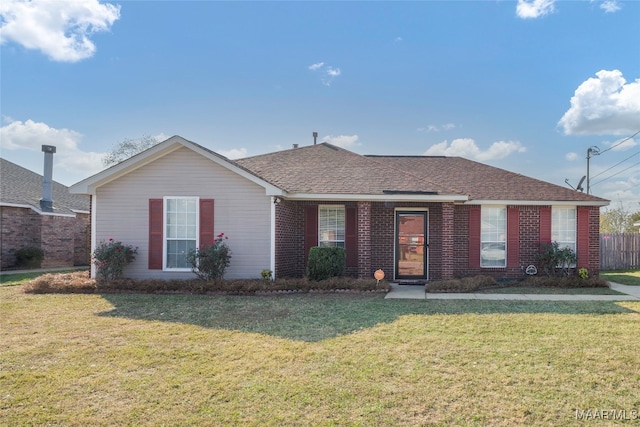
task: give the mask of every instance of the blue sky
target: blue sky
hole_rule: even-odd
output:
[[[319,132],[319,141],[327,141],[362,154],[445,155],[465,157],[564,186],[566,178],[574,187],[586,171],[586,150],[595,145],[603,153],[590,159],[591,192],[631,211],[640,210],[640,118],[640,1],[486,1],[340,2],[306,1],[273,2],[40,0],[26,1],[4,0],[0,4],[0,148],[0,156],[41,174],[42,168],[41,144],[57,145],[53,178],[68,186],[99,171],[103,154],[121,141],[149,135],[162,139],[177,134],[234,159],[313,143],[312,132]]]

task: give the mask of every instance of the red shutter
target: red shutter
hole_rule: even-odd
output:
[[[480,268],[480,254],[481,232],[481,208],[478,206],[474,206],[469,209],[469,246],[468,250],[469,258],[469,268]]]
[[[199,222],[199,240],[200,246],[213,244],[214,240],[214,199],[200,199],[199,214],[200,215]]]
[[[305,257],[304,261],[306,266],[308,258],[310,248],[314,247],[318,245],[318,205],[306,205],[305,208]]]
[[[163,199],[149,199],[149,242],[148,269],[163,269]]]
[[[519,234],[519,208],[515,207],[507,208],[507,267],[515,268],[519,267],[519,251],[520,247]]]
[[[346,206],[345,211],[345,239],[346,261],[346,267],[358,267],[358,241],[357,218],[357,206]]]
[[[540,223],[540,232],[539,239],[540,247],[551,242],[551,207],[540,207],[539,211]]]
[[[576,250],[577,258],[577,266],[578,268],[582,267],[589,268],[589,216],[590,212],[589,208],[578,208],[577,213],[577,246]]]

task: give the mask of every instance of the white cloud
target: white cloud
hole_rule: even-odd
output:
[[[102,4],[97,0],[54,1],[48,0],[3,0],[0,4],[0,45],[10,41],[21,45],[25,48],[39,50],[53,60],[63,62],[76,62],[92,56],[96,50],[95,44],[90,40],[90,36],[94,33],[108,30],[120,16],[120,5]]]
[[[403,41],[403,38],[400,36],[399,36],[395,38],[394,41],[394,42],[398,43]]]
[[[322,142],[327,142],[333,145],[344,148],[348,148],[362,145],[358,140],[359,139],[358,135],[346,135],[332,136],[330,135],[322,138]]]
[[[554,12],[555,8],[554,6],[555,0],[518,0],[516,9],[516,13],[519,18],[526,19],[531,19],[540,17]]]
[[[575,161],[579,159],[579,155],[577,153],[573,152],[570,152],[565,155],[566,160],[571,161]]]
[[[217,152],[222,155],[230,159],[237,159],[242,158],[247,156],[247,149],[245,148],[240,148],[238,149],[222,150],[218,150]]]
[[[327,65],[323,62],[319,62],[308,66],[308,69],[315,72],[320,73],[320,79],[322,83],[326,86],[330,86],[335,78],[341,75],[341,71],[339,68]]]
[[[617,206],[619,202],[624,209],[630,212],[637,212],[640,208],[640,178],[638,174],[634,174],[614,180],[609,180],[599,183],[597,178],[591,182],[591,194],[602,197],[611,201],[611,206]]]
[[[56,153],[54,157],[54,180],[69,185],[98,172],[103,169],[102,158],[105,153],[89,152],[83,151],[79,146],[82,139],[82,134],[65,128],[59,129],[53,128],[44,123],[28,120],[24,121],[13,121],[4,126],[0,127],[0,149],[2,153],[2,157],[20,164],[25,162],[14,161],[17,159],[29,159],[29,168],[36,172],[42,169],[31,166],[42,164],[40,152],[42,145],[51,145],[56,146]]]
[[[600,4],[600,8],[606,12],[607,13],[613,13],[617,11],[621,8],[617,0],[605,0]]]
[[[494,142],[487,150],[483,151],[479,148],[473,139],[467,138],[454,139],[450,144],[446,140],[431,146],[423,155],[433,155],[456,156],[479,161],[485,161],[496,160],[504,158],[515,152],[525,152],[526,148],[519,142],[515,141],[502,141]]]
[[[605,145],[611,148],[612,151],[625,151],[635,147],[640,144],[633,138],[622,138],[618,140],[613,142],[604,142]]]
[[[621,135],[634,133],[640,129],[640,79],[627,83],[621,72],[617,70],[602,70],[596,73],[597,78],[590,78],[579,85],[570,101],[571,106],[558,123],[562,127],[566,135],[600,135],[604,134]]]
[[[418,127],[418,131],[423,132],[433,132],[446,131],[454,129],[456,127],[455,124],[451,123],[445,123],[447,124],[437,125],[430,124],[425,127],[419,128]]]

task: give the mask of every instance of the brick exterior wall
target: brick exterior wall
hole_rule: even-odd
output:
[[[358,247],[358,268],[357,277],[372,277],[375,270],[372,270],[371,257],[371,202],[358,202],[357,209],[357,225]]]
[[[595,207],[588,207],[589,211],[589,261],[588,268],[590,275],[599,275],[600,269],[600,239],[599,235],[600,213],[599,207]]]
[[[31,209],[11,207],[0,207],[0,221],[1,225],[0,236],[0,265],[3,270],[16,268],[15,250],[26,247],[40,247],[44,253],[42,268],[59,267],[69,267],[79,265],[88,265],[90,261],[90,241],[89,237],[90,221],[88,214],[79,214],[75,217],[69,217],[46,215],[40,215]]]
[[[393,280],[395,265],[394,255],[395,241],[395,208],[428,209],[428,280],[437,280],[478,275],[488,275],[498,279],[523,277],[523,270],[527,265],[535,264],[540,244],[540,209],[545,206],[510,205],[506,208],[517,208],[519,225],[518,237],[519,241],[518,262],[507,268],[470,268],[469,263],[469,205],[456,205],[449,203],[358,202],[358,269],[347,271],[347,275],[365,278],[372,277],[375,270],[382,269],[387,279]],[[346,204],[342,202],[300,202],[283,200],[276,208],[276,276],[281,277],[303,277],[305,273],[304,244],[304,206],[311,204]],[[589,234],[588,238],[589,256],[589,271],[593,274],[599,274],[599,207],[579,207],[589,210]]]
[[[304,246],[304,204],[300,202],[282,200],[276,207],[275,240],[275,269],[274,273],[276,277],[303,277],[305,273]]]

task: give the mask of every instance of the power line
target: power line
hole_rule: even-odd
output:
[[[616,164],[597,174],[592,177],[593,178],[597,177],[614,168],[622,163],[639,154],[640,154],[640,151],[639,151],[624,159]],[[603,181],[598,181],[601,182]]]
[[[632,135],[624,139],[613,145],[607,149],[599,152],[599,154],[602,154],[616,147],[629,140],[633,138],[637,135],[640,134],[640,130],[639,130]]]
[[[594,186],[599,184],[603,182],[628,170],[636,166],[640,165],[640,162],[637,163],[626,168],[616,173],[593,184]]]

